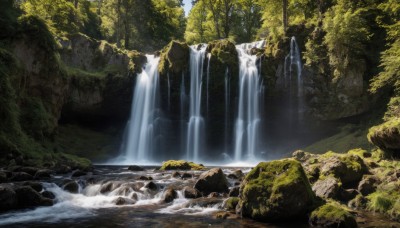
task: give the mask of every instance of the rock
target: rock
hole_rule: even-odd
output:
[[[367,205],[368,201],[369,200],[360,194],[358,194],[355,198],[349,201],[348,205],[350,208],[359,209],[365,209]]]
[[[181,178],[184,179],[188,179],[193,177],[193,175],[189,173],[183,173]]]
[[[150,182],[146,184],[145,185],[144,187],[148,189],[153,191],[157,191],[158,189],[157,185],[153,182]]]
[[[142,180],[153,180],[153,178],[151,177],[141,176],[137,179]]]
[[[42,206],[52,206],[54,202],[50,199],[42,197],[39,193],[29,186],[22,186],[24,187],[19,187],[15,188],[15,192],[17,196],[18,202],[18,206],[21,208],[31,207]]]
[[[310,225],[314,227],[328,227],[337,228],[335,227],[350,228],[357,227],[357,224],[355,218],[351,213],[340,207],[330,203],[328,203],[318,208],[312,212],[309,221]]]
[[[23,172],[16,172],[12,173],[12,177],[11,175],[10,181],[24,181],[33,180],[33,176],[27,173]]]
[[[37,182],[25,182],[21,185],[25,186],[29,186],[32,187],[35,191],[40,192],[43,190],[43,187],[41,183]]]
[[[181,174],[180,173],[175,171],[175,172],[172,173],[172,177],[175,178],[181,178]]]
[[[228,198],[228,199],[224,201],[224,208],[229,211],[234,211],[236,210],[236,206],[237,206],[239,202],[239,198],[237,197],[232,197]]]
[[[297,160],[301,162],[305,162],[307,160],[311,157],[311,154],[301,150],[296,150],[298,151],[293,152],[292,157]]]
[[[376,191],[377,186],[380,182],[378,178],[374,176],[370,175],[365,175],[358,185],[358,190],[362,195],[366,196]]]
[[[55,170],[56,174],[66,174],[70,172],[71,171],[71,167],[63,164],[60,165],[55,167]]]
[[[297,161],[289,159],[281,160],[267,162],[262,162],[252,169],[245,178],[240,188],[240,200],[238,210],[244,217],[248,217],[257,220],[267,222],[301,218],[305,217],[307,213],[313,210],[317,200],[301,164]]]
[[[119,197],[115,199],[111,202],[114,203],[116,205],[128,205],[135,204],[136,202],[135,200],[124,197]]]
[[[227,219],[229,217],[229,213],[225,212],[218,212],[215,214],[215,218],[220,219]]]
[[[218,168],[214,168],[201,174],[199,178],[195,184],[194,188],[206,195],[210,194],[212,192],[217,192],[221,193],[228,192],[228,183],[222,169]]]
[[[30,174],[32,176],[34,176],[39,169],[34,167],[21,167],[16,170],[14,171],[19,172],[24,172]]]
[[[368,169],[361,158],[356,155],[350,155],[347,154],[343,155],[332,155],[322,162],[324,164],[321,168],[321,174],[325,176],[333,175],[335,177],[341,180],[342,184],[345,186],[352,186],[357,184],[362,178],[364,174],[368,173]]]
[[[17,196],[14,190],[11,185],[4,184],[0,184],[0,212],[2,211],[6,211],[11,210],[17,208],[18,204],[18,201]]]
[[[217,192],[213,192],[209,194],[208,197],[209,198],[219,197],[219,194]]]
[[[204,166],[200,164],[201,165],[192,162],[188,162],[183,160],[171,160],[163,162],[162,167],[161,166],[160,170],[202,170],[205,168]]]
[[[7,179],[7,174],[5,172],[1,172],[0,170],[0,183],[8,182],[7,181],[8,177]]]
[[[339,183],[336,178],[332,177],[329,177],[324,180],[320,180],[315,183],[312,187],[312,189],[315,193],[318,196],[322,198],[328,198],[337,199],[339,195],[341,189],[339,185]]]
[[[183,72],[188,69],[189,63],[189,55],[190,51],[189,47],[186,43],[182,43],[177,41],[171,41],[162,51],[160,55],[159,72],[164,75],[165,74],[169,72],[172,73],[179,73]]]
[[[355,198],[359,193],[356,189],[342,189],[342,191],[340,193],[340,200],[346,202],[347,202]]]
[[[389,120],[382,124],[371,128],[369,129],[368,138],[369,141],[378,147],[383,150],[388,150],[399,151],[400,149],[400,118],[398,117],[393,117],[389,119]]]
[[[178,197],[177,193],[174,189],[170,188],[169,188],[164,192],[163,196],[163,200],[165,203],[169,203],[171,202]]]
[[[70,192],[71,193],[78,193],[79,191],[79,186],[77,182],[73,181],[71,181],[67,182],[67,183],[63,185],[63,189],[66,191]]]
[[[193,199],[201,197],[201,193],[198,190],[188,186],[186,186],[183,190],[184,197],[187,198],[191,198]]]
[[[229,192],[228,196],[231,197],[237,197],[239,196],[239,192],[240,188],[239,186],[236,186],[232,188]]]
[[[76,170],[72,172],[71,177],[79,177],[87,175],[87,173],[83,171],[79,170]]]
[[[44,191],[40,194],[44,197],[50,199],[55,199],[55,196],[53,192],[49,191]]]
[[[133,166],[129,166],[128,169],[130,171],[144,171],[145,169],[141,167],[136,165],[131,165]]]
[[[223,199],[219,198],[207,198],[201,197],[203,198],[192,199],[188,202],[183,205],[183,207],[187,208],[200,207],[206,208],[208,207],[212,207],[218,204],[219,204],[223,203]]]
[[[112,191],[117,187],[114,183],[110,181],[111,182],[108,182],[102,185],[100,189],[100,193],[104,194],[108,193]]]
[[[41,169],[43,170],[38,170],[35,175],[34,178],[38,180],[39,179],[46,179],[51,178],[51,173],[52,175],[53,171],[46,169]]]

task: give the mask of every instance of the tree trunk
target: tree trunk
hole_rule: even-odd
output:
[[[214,24],[217,34],[217,38],[220,39],[221,37],[221,35],[218,21],[219,19],[219,14],[217,14],[217,11],[213,5],[214,0],[210,0],[207,2],[210,9],[213,15]]]
[[[288,14],[287,16],[288,1],[286,0],[282,0],[282,4],[283,8],[281,9],[283,9],[283,13],[282,17],[283,23],[284,32],[286,33],[288,26]]]

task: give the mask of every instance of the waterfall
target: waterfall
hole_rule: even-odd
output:
[[[196,47],[191,47],[190,52],[190,100],[189,117],[189,121],[187,133],[187,144],[186,157],[191,160],[198,161],[199,159],[199,155],[202,150],[202,141],[204,138],[204,121],[201,115],[201,103],[202,87],[203,67],[205,56],[206,47],[204,44],[198,51]]]
[[[244,160],[246,155],[248,159],[254,159],[257,151],[259,133],[260,117],[260,99],[263,91],[259,69],[256,63],[258,57],[250,54],[250,50],[253,48],[262,48],[264,41],[261,41],[248,44],[244,44],[237,46],[240,67],[239,68],[239,95],[238,114],[235,129],[235,141],[234,160],[239,161]]]
[[[225,152],[229,151],[228,150],[228,140],[229,135],[228,133],[229,127],[228,129],[229,121],[229,113],[230,95],[230,81],[229,72],[229,68],[227,68],[225,74],[224,82],[225,94],[225,133],[224,131],[225,137]]]
[[[170,110],[170,94],[171,90],[170,81],[169,71],[167,74],[167,79],[168,93],[168,110]]]
[[[157,116],[156,115],[156,110],[157,96],[159,93],[159,83],[158,70],[159,58],[152,55],[146,55],[147,59],[147,63],[144,70],[137,77],[131,109],[131,114],[128,127],[127,144],[125,153],[127,162],[150,161],[151,159],[153,142],[154,132],[154,127]]]
[[[207,110],[207,115],[208,117],[209,105],[209,81],[210,67],[211,53],[208,53],[207,58],[208,58],[207,69],[207,83],[206,81],[207,85],[206,92],[207,93],[206,96],[207,94],[206,98],[207,106],[206,104]]]

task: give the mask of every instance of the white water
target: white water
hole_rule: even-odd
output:
[[[259,70],[256,63],[257,57],[249,54],[251,48],[262,48],[264,44],[264,41],[260,41],[252,43],[239,45],[236,48],[238,53],[240,66],[239,71],[239,94],[238,115],[235,128],[235,141],[234,160],[238,162],[244,160],[254,160],[256,155],[259,135],[260,115],[260,99],[263,89]]]
[[[154,142],[152,142],[154,131],[154,127],[156,116],[156,101],[159,90],[159,83],[158,70],[159,58],[152,55],[146,55],[148,61],[144,70],[137,77],[136,85],[134,89],[134,95],[132,103],[131,115],[129,123],[129,127],[127,139],[127,143],[125,155],[125,163],[131,163],[139,161],[146,162],[151,160],[152,147]]]
[[[190,50],[190,101],[189,118],[189,122],[187,132],[187,137],[186,158],[195,161],[199,161],[199,156],[202,149],[202,141],[204,138],[204,120],[201,114],[201,103],[203,70],[203,66],[205,57],[206,47],[204,44],[199,51],[194,45]]]
[[[228,145],[229,141],[228,136],[229,138],[228,129],[228,125],[230,120],[229,115],[230,94],[230,83],[229,70],[227,67],[225,74],[224,82],[225,98],[225,133],[224,131],[225,136],[225,140],[224,151],[227,152],[228,150]]]

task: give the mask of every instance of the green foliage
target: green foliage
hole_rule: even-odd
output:
[[[329,61],[330,65],[334,68],[333,74],[335,80],[346,75],[346,69],[350,66],[360,63],[362,55],[365,53],[366,49],[365,43],[369,40],[370,35],[368,27],[363,17],[362,18],[363,9],[357,9],[349,8],[348,0],[338,0],[338,3],[327,12],[325,13],[325,17],[323,23],[323,27],[326,34],[324,41],[328,49]]]
[[[354,216],[345,208],[339,204],[338,203],[330,202],[318,208],[311,213],[310,220],[312,222],[317,222],[314,225],[318,224],[323,226],[325,224],[319,224],[318,221],[337,227],[357,227],[357,224]]]
[[[393,199],[391,198],[389,194],[381,192],[375,192],[366,197],[369,201],[367,205],[367,209],[372,211],[377,212],[383,213],[387,212],[392,208],[393,204]]]
[[[235,211],[236,207],[239,202],[239,198],[237,197],[232,197],[228,198],[225,202],[225,208],[230,211]]]
[[[42,139],[46,136],[50,136],[54,130],[56,126],[55,126],[57,122],[52,115],[48,112],[43,104],[43,100],[36,97],[29,97],[24,100],[21,111],[21,117],[20,123],[24,130],[28,135],[32,136],[37,139]]]

